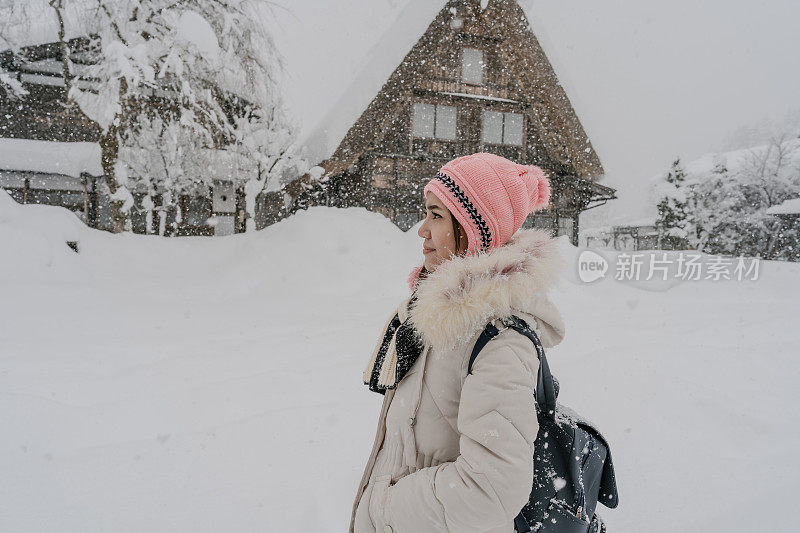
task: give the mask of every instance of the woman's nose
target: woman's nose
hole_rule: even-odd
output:
[[[421,238],[426,238],[426,237],[428,233],[426,225],[427,224],[427,220],[423,222],[423,224],[419,227],[418,232],[418,236],[423,237]]]

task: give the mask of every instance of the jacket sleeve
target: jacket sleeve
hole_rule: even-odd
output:
[[[467,376],[462,389],[457,422],[460,435],[459,454],[455,461],[419,470],[400,479],[395,485],[387,486],[384,504],[384,523],[390,525],[395,533],[425,531],[435,529],[463,532],[493,530],[511,522],[528,500],[533,480],[533,447],[538,431],[534,395],[538,362],[534,353],[521,350],[504,336],[516,333],[504,332],[484,347],[474,364],[472,374]]]

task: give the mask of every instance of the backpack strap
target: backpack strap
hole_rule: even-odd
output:
[[[528,533],[532,531],[532,530],[527,520],[521,511],[514,520],[515,530],[516,533]]]
[[[499,329],[491,321],[487,324],[474,345],[468,365],[468,375],[472,373],[473,364],[479,353],[488,342],[494,338],[504,329],[512,329],[528,337],[534,344],[539,362],[535,394],[540,413],[553,419],[555,413],[557,394],[557,387],[548,365],[543,346],[534,330],[522,319],[513,314],[510,317],[499,319],[503,328]]]

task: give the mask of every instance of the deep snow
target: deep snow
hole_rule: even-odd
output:
[[[403,233],[379,215],[359,209],[312,208],[257,233],[219,238],[163,238],[135,235],[116,236],[84,228],[74,215],[61,208],[18,205],[0,190],[0,504],[0,531],[339,531],[346,530],[356,486],[373,440],[381,397],[363,387],[360,376],[381,324],[406,292],[406,275],[421,257],[416,231]],[[633,284],[609,279],[582,285],[573,270],[553,295],[566,320],[565,342],[549,351],[552,370],[561,379],[561,401],[597,422],[612,445],[621,498],[618,510],[599,509],[612,532],[794,531],[791,495],[800,460],[793,444],[800,436],[797,408],[799,376],[797,321],[800,265],[762,261],[757,281],[695,281]],[[561,239],[562,249],[571,268],[579,251]],[[78,254],[63,243],[78,240]]]

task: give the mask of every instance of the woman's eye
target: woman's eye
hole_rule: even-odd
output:
[[[441,218],[441,215],[439,215],[435,213],[433,213],[433,217],[436,218]]]

